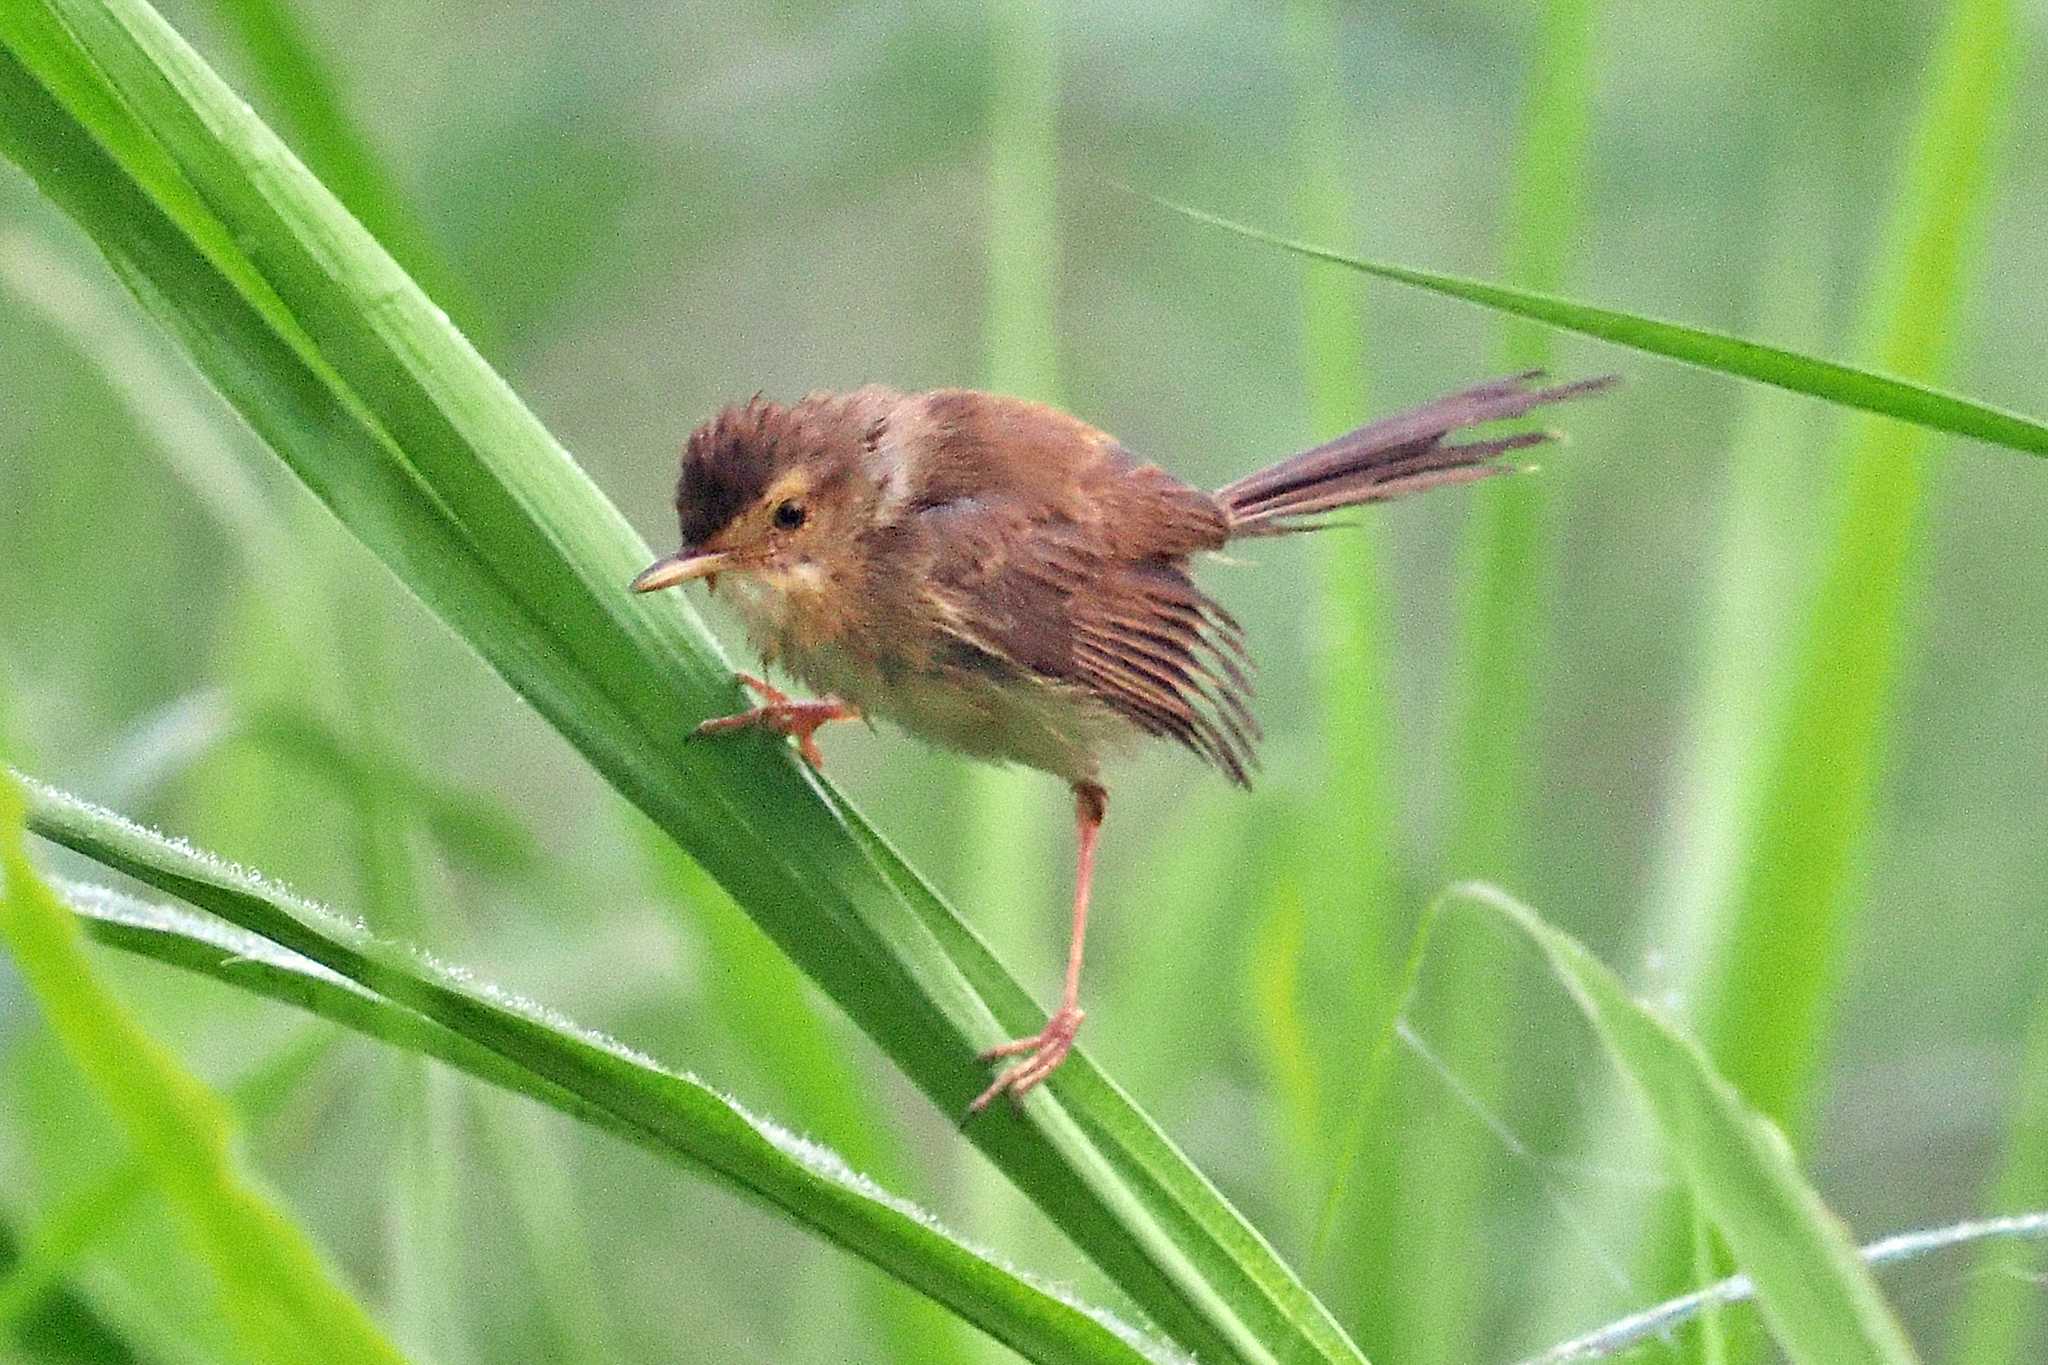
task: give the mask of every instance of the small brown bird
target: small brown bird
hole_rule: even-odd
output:
[[[1512,471],[1493,457],[1551,438],[1542,431],[1447,443],[1457,429],[1523,416],[1534,407],[1602,389],[1612,376],[1540,389],[1534,372],[1469,388],[1366,426],[1207,493],[1137,460],[1109,435],[1043,404],[960,389],[908,395],[877,386],[780,405],[759,399],[726,408],[687,439],[676,497],[683,548],[649,567],[630,586],[640,593],[703,578],[714,591],[723,575],[756,650],[821,695],[796,701],[755,676],[739,675],[763,704],[698,726],[702,735],[758,725],[795,738],[809,763],[822,762],[813,732],[830,720],[883,715],[922,739],[989,761],[1022,763],[1065,779],[1076,796],[1078,856],[1070,945],[1061,1003],[1039,1034],[989,1049],[983,1060],[1017,1057],[969,1107],[977,1112],[1004,1091],[1021,1097],[1064,1060],[1080,1023],[1079,979],[1096,839],[1107,809],[1102,760],[1145,735],[1174,740],[1248,786],[1259,731],[1249,709],[1251,666],[1237,622],[1191,580],[1189,558],[1241,539],[1317,529],[1319,514]]]

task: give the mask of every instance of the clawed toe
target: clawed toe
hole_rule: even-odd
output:
[[[737,672],[733,675],[736,681],[762,697],[765,703],[771,706],[788,702],[792,699],[785,693],[761,677],[745,672]]]
[[[801,756],[814,768],[822,768],[823,756],[814,736],[817,729],[833,720],[859,718],[859,709],[838,699],[795,700],[761,678],[741,672],[735,678],[763,698],[763,704],[740,713],[704,720],[691,731],[692,739],[750,727],[760,727],[796,739]]]
[[[1006,1093],[1018,1099],[1046,1079],[1067,1057],[1084,1014],[1079,1008],[1064,1007],[1055,1013],[1040,1033],[993,1047],[979,1055],[984,1062],[1022,1055],[1022,1060],[1004,1069],[996,1078],[968,1107],[969,1115],[981,1112],[999,1095]]]

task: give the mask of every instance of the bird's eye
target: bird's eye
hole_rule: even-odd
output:
[[[776,528],[786,531],[793,531],[803,526],[807,519],[807,511],[795,501],[785,500],[777,505],[772,514],[773,523]]]

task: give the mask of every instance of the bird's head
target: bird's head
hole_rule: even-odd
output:
[[[756,399],[728,407],[693,432],[684,447],[676,496],[682,548],[645,569],[630,585],[635,592],[658,590],[701,578],[715,588],[718,574],[740,574],[782,595],[821,593],[845,576],[841,570],[875,520],[877,491],[871,459],[887,413],[882,393],[864,390],[841,397],[808,399],[791,407]]]

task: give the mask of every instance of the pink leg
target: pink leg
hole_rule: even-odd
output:
[[[1106,810],[1107,791],[1095,783],[1076,783],[1077,870],[1068,960],[1061,1003],[1040,1033],[993,1047],[980,1055],[985,1062],[1027,1053],[1022,1060],[1006,1068],[969,1106],[969,1114],[978,1113],[1003,1092],[1018,1099],[1049,1076],[1066,1058],[1084,1016],[1078,1002],[1084,943],[1097,841]]]
[[[814,768],[822,768],[822,754],[814,737],[816,730],[829,721],[858,718],[861,714],[857,707],[833,697],[806,701],[793,699],[761,678],[739,672],[736,679],[764,698],[764,704],[741,713],[703,721],[692,733],[698,737],[749,727],[762,727],[796,738],[800,753]]]

